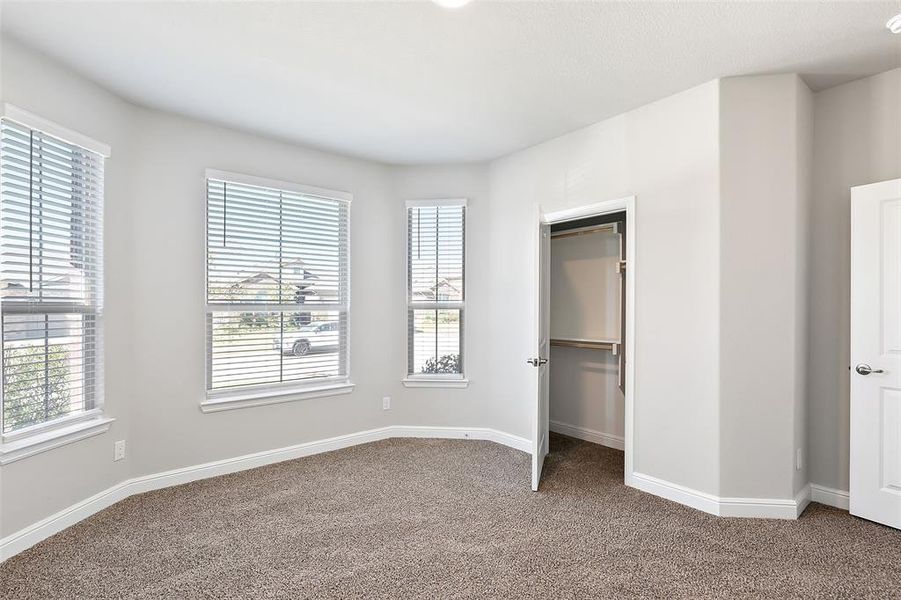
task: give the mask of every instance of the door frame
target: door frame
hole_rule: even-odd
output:
[[[625,370],[624,379],[626,387],[624,405],[625,418],[624,427],[624,482],[629,485],[633,471],[635,410],[635,310],[637,261],[636,256],[636,237],[637,223],[635,206],[636,196],[633,195],[562,210],[546,211],[537,205],[538,222],[533,229],[539,231],[539,224],[553,225],[574,220],[614,213],[626,212],[626,288],[625,307],[626,311],[625,330],[622,334],[625,342]],[[534,279],[532,288],[536,290],[540,288],[539,274],[540,265],[536,264],[532,271]],[[537,333],[539,325],[537,321],[538,310],[534,310],[532,331]],[[538,249],[537,245],[534,256],[538,256]],[[536,244],[540,244],[540,239],[536,239]]]

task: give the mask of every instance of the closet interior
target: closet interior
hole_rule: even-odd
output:
[[[625,213],[615,213],[554,224],[551,229],[550,276],[550,431],[623,450],[625,412],[624,382],[625,279],[628,275],[625,232]]]

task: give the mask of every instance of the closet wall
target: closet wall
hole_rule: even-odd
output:
[[[619,257],[619,235],[604,232],[578,236],[551,238],[551,315],[550,330],[552,339],[573,339],[620,340],[620,277],[615,270]],[[624,430],[624,396],[618,386],[619,358],[608,350],[551,346],[550,367],[550,408],[551,430],[622,449]]]

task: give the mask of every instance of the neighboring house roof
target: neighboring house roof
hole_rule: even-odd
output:
[[[462,295],[463,279],[458,277],[456,278],[442,278],[435,284],[424,290],[421,289],[414,293],[414,297],[424,300],[434,300],[438,299],[442,296],[455,295],[453,296]]]
[[[287,283],[303,289],[312,285],[314,281],[320,279],[317,275],[306,268],[306,263],[300,259],[292,259],[281,263],[281,273],[262,271],[248,274],[234,283],[231,287],[237,287],[248,286],[264,282],[270,282],[277,285],[280,276]]]
[[[298,293],[305,297],[336,298],[338,294],[333,281],[322,281],[320,277],[308,269],[306,263],[300,259],[292,259],[281,263],[281,279],[285,284],[295,287]],[[277,288],[279,284],[279,273],[263,271],[247,274],[229,287],[236,290],[241,288],[262,291],[269,288]]]

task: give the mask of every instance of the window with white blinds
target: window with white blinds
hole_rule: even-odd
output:
[[[100,407],[102,395],[102,229],[104,156],[5,118],[0,120],[0,276],[2,280],[2,431],[4,435],[19,434],[92,413]]]
[[[412,201],[407,203],[407,248],[408,376],[427,378],[463,378],[464,289],[465,275],[464,261],[466,200],[437,200],[433,201]]]
[[[207,180],[207,396],[219,396],[254,388],[298,387],[329,382],[347,382],[348,374],[349,250],[348,235],[349,195],[291,184],[259,180],[244,176],[218,173]]]

